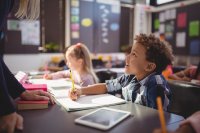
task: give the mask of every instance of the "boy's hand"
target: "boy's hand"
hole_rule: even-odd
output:
[[[26,91],[21,94],[20,97],[25,100],[47,100],[51,102],[53,104],[55,104],[54,98],[52,97],[50,93],[40,90],[34,90],[32,91]]]
[[[75,89],[73,92],[70,88],[68,95],[69,98],[75,101],[79,98],[81,94],[81,90],[79,89]]]
[[[15,128],[19,130],[23,130],[23,120],[22,116],[18,114],[15,112],[4,116],[2,116],[0,118],[0,131],[6,131],[8,133],[14,133]]]
[[[53,77],[49,74],[44,74],[43,78],[46,79],[51,80],[52,78]]]

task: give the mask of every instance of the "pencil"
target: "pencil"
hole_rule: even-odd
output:
[[[166,128],[165,119],[162,105],[161,98],[162,97],[157,97],[157,104],[159,115],[161,125],[162,133],[167,133]]]
[[[72,84],[72,91],[74,91],[75,90],[73,77],[72,76],[72,71],[70,69],[70,76]]]

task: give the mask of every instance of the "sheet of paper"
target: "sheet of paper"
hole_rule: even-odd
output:
[[[163,12],[159,13],[159,20],[160,22],[164,22],[165,20],[165,14],[166,13]]]
[[[159,33],[165,33],[165,25],[164,24],[160,24],[159,31]]]
[[[68,98],[68,96],[69,88],[63,87],[50,87],[52,88],[48,88],[48,91],[52,93],[54,97],[54,98],[58,99],[59,98]]]
[[[20,27],[21,31],[22,43],[24,45],[39,45],[40,43],[40,24],[38,20],[33,21],[29,21],[23,20],[24,21],[20,21]]]
[[[170,12],[170,17],[171,19],[175,19],[176,17],[176,9],[171,9]]]
[[[65,79],[52,80],[40,79],[31,79],[29,80],[31,83],[38,84],[47,84],[48,87],[66,87],[71,88],[72,85],[70,81],[68,81]]]
[[[178,32],[176,35],[176,47],[185,47],[186,45],[186,33],[184,32]]]
[[[119,104],[125,103],[126,101],[122,99],[109,94],[103,94],[99,95],[94,95],[84,96],[80,97],[77,101],[73,101],[69,98],[59,98],[55,100],[61,105],[68,111],[82,110],[85,109],[93,108],[105,106]]]

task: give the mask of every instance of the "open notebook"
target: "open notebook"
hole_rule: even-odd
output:
[[[55,100],[56,98],[57,103],[64,107],[67,111],[74,111],[81,110],[85,109],[94,108],[105,106],[120,104],[125,103],[126,101],[122,99],[109,94],[93,95],[82,96],[76,101],[74,101],[69,98],[68,97],[68,89],[65,87],[51,87],[50,90],[50,92],[54,94]]]
[[[74,101],[69,98],[68,97],[68,91],[71,87],[71,83],[72,82],[61,79],[63,80],[46,80],[43,79],[39,80],[35,80],[31,82],[36,83],[46,83],[48,87],[48,91],[52,93],[54,96],[58,104],[62,106],[68,111],[85,110],[83,109],[95,108],[105,106],[120,104],[125,103],[126,101],[122,99],[109,94],[93,95],[82,96],[76,101]]]

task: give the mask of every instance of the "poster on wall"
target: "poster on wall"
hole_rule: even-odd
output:
[[[195,21],[190,21],[189,24],[189,36],[192,37],[199,36],[199,21],[197,20]]]
[[[93,36],[94,38],[93,31],[93,0],[70,0],[70,41],[72,45],[81,42],[79,43],[83,43],[90,49],[88,50],[93,51]],[[66,28],[68,28],[67,25]],[[65,0],[67,1],[69,0]],[[86,9],[88,10],[85,10]]]
[[[172,43],[173,50],[175,55],[199,56],[200,54],[200,15],[196,12],[198,11],[200,7],[200,3],[196,3],[194,4],[188,5],[180,7],[178,7],[174,9],[170,9],[170,12],[164,11],[153,13],[152,18],[152,23],[154,23],[158,19],[162,21],[160,25],[159,29],[155,29],[158,27],[154,26],[153,27],[152,32],[162,32],[162,26],[164,23],[165,27],[165,31],[164,36],[165,34],[165,38],[171,45]],[[173,17],[176,16],[175,18]]]
[[[161,34],[165,33],[165,24],[160,24],[159,29],[159,33]]]
[[[70,20],[71,20],[70,22],[71,38],[74,39],[79,39],[80,37],[80,25],[79,21],[80,23],[80,18],[79,16],[80,12],[79,8],[80,4],[79,0],[71,0],[70,9],[71,9],[70,12],[70,17],[71,15]]]
[[[7,30],[9,30],[20,31],[20,23],[19,25],[20,21],[18,20],[11,20],[11,19],[7,21]]]
[[[174,21],[169,21],[171,22],[167,22],[165,25],[165,34],[166,40],[172,40],[173,39],[174,29]]]
[[[20,25],[21,33],[21,37],[22,45],[38,45],[39,47],[40,43],[40,24],[38,20],[34,21],[31,21],[21,20],[19,24]]]
[[[185,28],[186,27],[187,15],[184,11],[183,13],[179,13],[177,19],[177,27],[180,28]]]
[[[200,56],[200,40],[195,39],[197,40],[192,40],[190,43],[190,48],[189,46],[190,50],[190,55],[195,55]]]
[[[96,26],[98,30],[93,32],[96,32],[96,41],[95,39],[96,44],[95,48],[95,52],[118,52],[119,50],[119,31],[120,25],[119,27],[120,13],[120,2],[115,0],[111,0],[107,1],[103,0],[97,0],[96,3],[95,13],[96,15],[95,19],[97,23],[96,23],[95,27]]]
[[[160,22],[164,22],[165,20],[165,14],[166,13],[163,12],[159,13],[159,20]]]
[[[176,47],[180,47],[178,48],[182,47],[186,47],[186,33],[184,32],[179,32],[177,33],[176,34]]]

